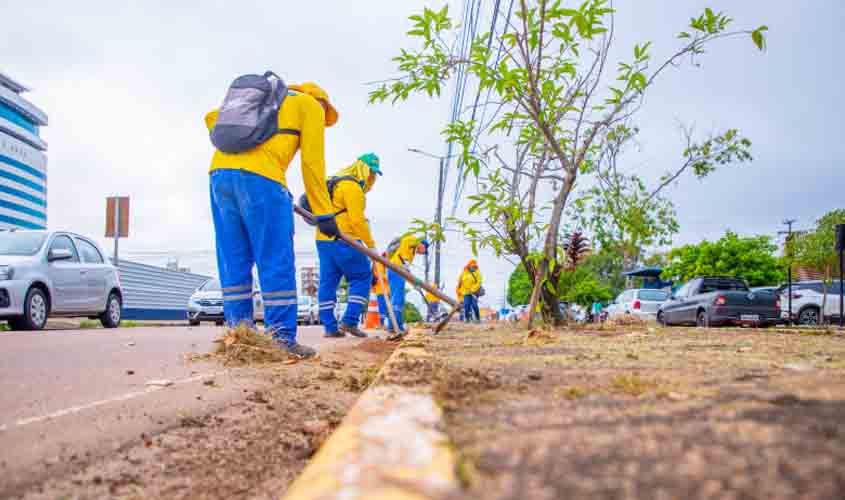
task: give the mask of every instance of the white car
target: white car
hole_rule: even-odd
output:
[[[644,320],[656,320],[657,313],[661,305],[668,301],[670,296],[669,292],[661,290],[647,289],[631,289],[621,293],[607,309],[608,319],[624,315],[634,315],[639,317]]]
[[[821,312],[824,295],[824,285],[822,281],[801,281],[792,283],[792,315],[795,322],[801,325],[812,326],[821,324]],[[839,318],[839,302],[842,291],[842,284],[837,280],[827,286],[828,292],[824,312],[826,318]],[[788,289],[784,285],[781,289],[781,297],[780,304],[783,309],[781,314],[783,319],[789,320],[789,306]]]
[[[117,328],[121,322],[123,297],[117,268],[110,263],[96,243],[85,237],[65,231],[30,231],[4,230],[0,233],[0,318],[6,319],[13,330],[42,330],[49,317],[81,317],[98,318],[105,328]]]

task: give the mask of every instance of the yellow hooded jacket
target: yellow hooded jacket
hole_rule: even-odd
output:
[[[300,150],[303,177],[306,194],[314,215],[323,215],[333,212],[325,180],[324,133],[327,122],[326,113],[319,101],[304,91],[292,90],[299,88],[311,88],[291,86],[288,95],[278,113],[278,127],[282,128],[300,130],[300,136],[277,134],[264,143],[250,150],[235,154],[229,154],[216,150],[211,160],[210,172],[221,169],[231,169],[248,171],[280,183],[287,188],[286,172],[297,151]],[[219,110],[215,109],[206,115],[205,121],[210,132],[216,123]]]
[[[390,257],[390,261],[401,266],[410,266],[412,263],[416,254],[416,247],[425,239],[414,235],[407,235],[400,240],[400,245],[397,251]]]
[[[333,213],[345,209],[347,210],[335,218],[340,231],[362,242],[369,248],[375,248],[375,243],[367,220],[365,216],[366,200],[365,194],[371,186],[367,184],[370,172],[369,166],[359,160],[350,166],[336,173],[334,177],[349,176],[353,177],[359,182],[354,182],[350,180],[338,182],[335,186],[332,197]],[[334,240],[317,230],[315,238],[319,241],[329,241]]]
[[[460,295],[467,295],[476,293],[482,285],[482,277],[480,271],[471,272],[468,268],[475,266],[477,269],[477,264],[475,260],[471,260],[464,269],[461,275],[459,285],[460,291]]]

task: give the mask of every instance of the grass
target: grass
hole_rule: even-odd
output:
[[[617,375],[611,379],[611,386],[615,391],[632,396],[639,396],[657,387],[657,384],[652,381],[642,378],[634,374],[628,375]]]

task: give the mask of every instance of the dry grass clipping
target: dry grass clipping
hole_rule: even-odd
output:
[[[258,331],[245,325],[241,325],[236,328],[227,330],[223,337],[214,341],[218,345],[214,352],[204,355],[195,356],[191,359],[200,360],[206,360],[210,359],[220,361],[226,366],[238,366],[269,363],[290,362],[298,359],[279,347],[274,339],[269,335]]]
[[[558,342],[558,335],[553,332],[540,329],[534,329],[529,331],[523,342],[525,346],[534,345],[541,345]]]

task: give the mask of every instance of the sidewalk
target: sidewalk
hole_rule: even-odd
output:
[[[845,337],[841,334],[784,333],[771,330],[626,328],[618,331],[572,330],[528,334],[508,326],[458,327],[438,336],[414,341],[437,361],[431,381],[434,396],[445,410],[445,429],[457,452],[456,474],[467,489],[451,498],[505,499],[616,498],[837,498],[845,491],[845,426]]]

